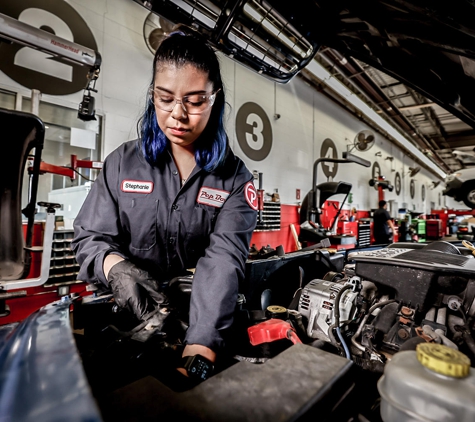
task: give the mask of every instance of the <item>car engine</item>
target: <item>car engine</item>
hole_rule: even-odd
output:
[[[257,420],[292,420],[306,420],[316,415],[322,420],[380,421],[380,398],[376,385],[386,366],[399,352],[413,350],[421,343],[437,343],[462,352],[475,363],[475,345],[473,334],[475,307],[475,259],[470,248],[443,241],[428,244],[396,243],[383,248],[370,247],[351,250],[344,254],[332,252],[325,248],[248,261],[245,280],[236,306],[234,323],[229,332],[226,353],[216,364],[215,375],[198,385],[177,376],[176,367],[180,358],[188,322],[188,311],[193,275],[172,280],[169,287],[170,307],[159,310],[155,328],[147,330],[145,324],[135,325],[126,314],[115,306],[109,295],[99,295],[75,304],[74,323],[78,333],[76,339],[93,392],[107,421],[125,415],[124,402],[145,418],[176,415],[177,409],[190,420],[224,420]],[[147,411],[138,403],[136,408],[130,403],[135,391],[142,391],[141,404],[147,396]],[[207,411],[203,410],[203,390],[214,397],[213,404]],[[235,418],[230,417],[231,402],[236,404]],[[108,374],[106,381],[103,376],[105,368]]]
[[[371,251],[351,252],[348,257],[349,261],[341,274],[310,281],[303,290],[300,297],[298,310],[307,321],[306,336],[332,343],[348,357],[368,369],[381,370],[384,363],[399,351],[415,349],[416,344],[424,342],[436,342],[466,352],[471,358],[475,357],[475,345],[470,331],[475,311],[475,261],[472,255],[462,255],[460,249],[447,242],[436,242],[414,250],[394,244],[387,248]],[[334,329],[338,335],[333,334]]]

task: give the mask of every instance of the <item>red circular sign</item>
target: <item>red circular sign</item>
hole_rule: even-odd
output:
[[[258,199],[257,192],[252,182],[248,182],[245,187],[244,192],[246,200],[252,209],[257,210],[258,208]]]

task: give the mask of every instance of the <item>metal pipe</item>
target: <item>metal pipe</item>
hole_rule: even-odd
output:
[[[39,105],[41,97],[41,93],[40,91],[36,89],[32,89],[31,92],[31,113],[37,116],[39,116]]]
[[[432,307],[426,314],[425,319],[433,322],[435,319],[436,312],[436,308],[434,307]]]
[[[422,328],[424,333],[425,334],[433,339],[438,343],[441,343],[448,347],[449,347],[455,350],[458,350],[458,346],[444,335],[443,330],[439,329],[435,330],[430,326],[425,324]]]
[[[258,213],[259,220],[259,224],[263,222],[263,209],[262,209],[264,204],[263,204],[263,174],[264,173],[260,172],[258,174],[258,184],[259,188],[260,200],[262,203],[262,204],[258,204],[260,205]]]
[[[447,309],[446,307],[442,307],[438,309],[438,311],[436,321],[439,324],[444,326],[446,325],[447,317]]]
[[[4,14],[0,13],[0,35],[4,38],[23,45],[57,56],[74,63],[85,66],[96,67],[101,64],[101,57],[99,53],[91,49],[62,38],[48,32],[27,24]]]
[[[351,339],[352,344],[357,348],[362,351],[364,352],[366,351],[365,347],[358,343],[356,340],[358,338],[362,331],[363,327],[371,314],[378,308],[379,308],[391,303],[396,302],[396,300],[392,299],[394,300],[389,300],[382,302],[377,303],[370,308],[368,312],[364,317],[359,326],[357,331],[353,336]]]
[[[20,93],[16,93],[15,98],[15,110],[18,111],[22,111],[22,100],[23,98],[21,94]]]

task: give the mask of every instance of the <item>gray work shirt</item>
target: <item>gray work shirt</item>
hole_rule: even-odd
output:
[[[209,173],[196,166],[183,187],[176,166],[170,153],[163,154],[160,163],[154,167],[150,166],[143,157],[139,141],[130,141],[123,144],[109,155],[104,162],[103,167],[74,222],[75,235],[71,246],[80,265],[79,279],[90,282],[107,284],[103,271],[103,260],[109,253],[116,253],[129,260],[159,280],[168,280],[188,269],[195,268],[191,298],[189,321],[190,325],[185,340],[188,344],[200,344],[212,348],[222,347],[223,342],[220,331],[230,327],[237,300],[239,282],[243,279],[245,262],[248,256],[250,240],[257,221],[257,200],[252,175],[241,160],[229,150],[224,165],[220,170]]]

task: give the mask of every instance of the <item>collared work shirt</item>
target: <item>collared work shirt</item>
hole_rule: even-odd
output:
[[[159,164],[153,168],[146,162],[140,148],[140,141],[129,141],[120,146],[106,158],[101,172],[94,184],[74,222],[75,236],[71,244],[80,265],[79,279],[90,282],[107,284],[103,271],[103,262],[106,255],[115,253],[133,262],[159,280],[168,280],[187,269],[195,268],[191,298],[189,327],[185,341],[190,344],[200,344],[213,348],[222,346],[221,330],[229,328],[237,300],[239,284],[244,275],[244,266],[248,255],[250,240],[257,221],[257,200],[252,175],[241,160],[229,150],[225,163],[221,170],[209,173],[196,166],[183,186],[176,166],[170,153],[163,154]]]

